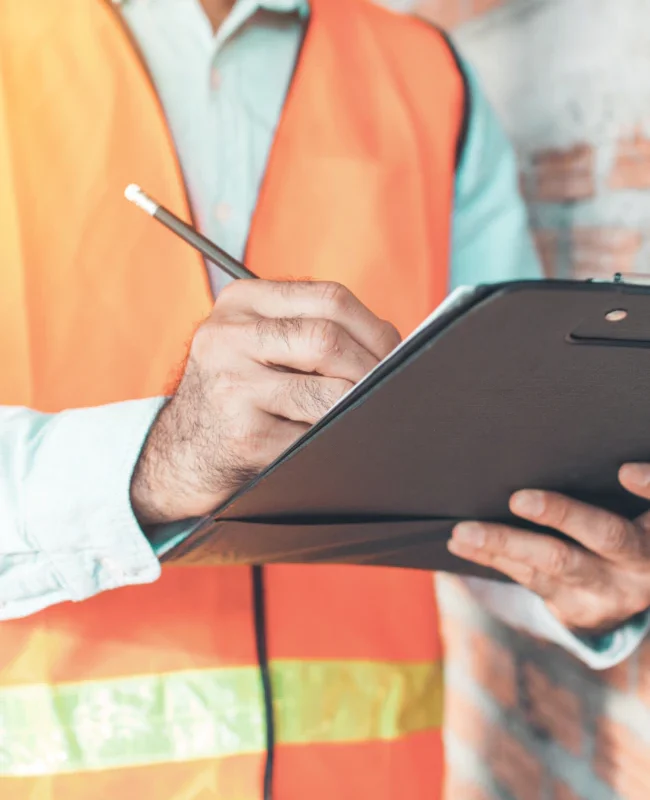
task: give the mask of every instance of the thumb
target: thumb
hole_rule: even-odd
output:
[[[645,499],[650,500],[650,463],[627,463],[621,467],[618,474],[619,482],[626,490],[635,495]]]

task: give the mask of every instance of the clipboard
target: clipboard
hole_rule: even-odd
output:
[[[631,518],[647,510],[647,503],[625,492],[616,480],[619,466],[626,461],[650,461],[650,287],[630,284],[547,280],[509,282],[463,290],[452,297],[285,453],[209,517],[199,521],[187,538],[163,555],[161,561],[185,564],[355,564],[430,570],[503,579],[500,575],[452,556],[445,547],[455,523],[470,519],[511,523],[532,530],[541,530],[510,515],[507,499],[517,489],[534,488],[558,491]]]

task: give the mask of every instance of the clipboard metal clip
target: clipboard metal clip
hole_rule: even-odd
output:
[[[633,284],[642,285],[650,285],[650,273],[628,273],[616,272],[613,276],[611,280],[598,278],[588,278],[586,282],[595,283]]]

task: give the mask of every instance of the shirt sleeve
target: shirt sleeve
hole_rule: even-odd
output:
[[[529,233],[527,211],[520,194],[516,156],[480,86],[478,79],[470,66],[462,61],[468,84],[468,111],[470,118],[465,146],[458,166],[455,189],[455,209],[452,227],[452,255],[450,281],[452,288],[511,280],[542,278],[541,264]]]
[[[526,208],[520,195],[516,157],[470,65],[462,63],[468,81],[470,121],[464,150],[459,164],[456,181],[455,209],[452,230],[453,242],[450,288],[509,280],[542,278],[542,270],[529,232]],[[650,626],[650,613],[643,614],[606,636],[579,638],[556,619],[539,596],[519,586],[475,579],[463,580],[481,603],[498,618],[514,627],[560,645],[593,669],[606,669],[627,658],[642,642]]]
[[[597,670],[608,669],[625,660],[636,650],[644,639],[650,627],[650,616],[646,613],[641,614],[606,635],[587,637],[578,636],[561,624],[539,596],[521,586],[475,578],[463,578],[464,583],[481,606],[502,622],[518,630],[559,645],[592,669]]]
[[[135,518],[129,501],[131,475],[148,431],[161,406],[161,398],[46,415],[24,408],[0,407],[0,619],[24,617],[56,603],[82,600],[111,588],[154,581],[160,574],[159,560]]]

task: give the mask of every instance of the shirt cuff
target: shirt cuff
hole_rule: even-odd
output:
[[[462,578],[463,582],[482,606],[503,622],[514,628],[559,645],[593,670],[604,670],[615,666],[625,660],[640,646],[650,628],[650,611],[638,615],[610,633],[602,636],[585,637],[579,636],[564,626],[550,611],[540,596],[521,586],[476,578]]]
[[[545,616],[548,634],[545,638],[561,646],[589,667],[596,671],[609,669],[624,661],[632,655],[642,643],[650,627],[650,612],[646,611],[632,618],[614,630],[604,635],[579,636],[567,628],[555,617],[542,600],[538,598],[541,603],[540,617],[543,621]]]
[[[149,540],[154,551],[159,558],[166,554],[178,545],[185,541],[195,528],[202,522],[202,518],[194,518],[155,527],[149,533]]]
[[[159,561],[136,519],[130,501],[130,486],[132,474],[148,432],[164,401],[161,397],[64,412],[51,416],[33,444],[33,458],[24,493],[25,536],[32,548],[46,557],[61,587],[62,599],[80,601],[106,590],[128,585],[152,582],[160,576]]]

